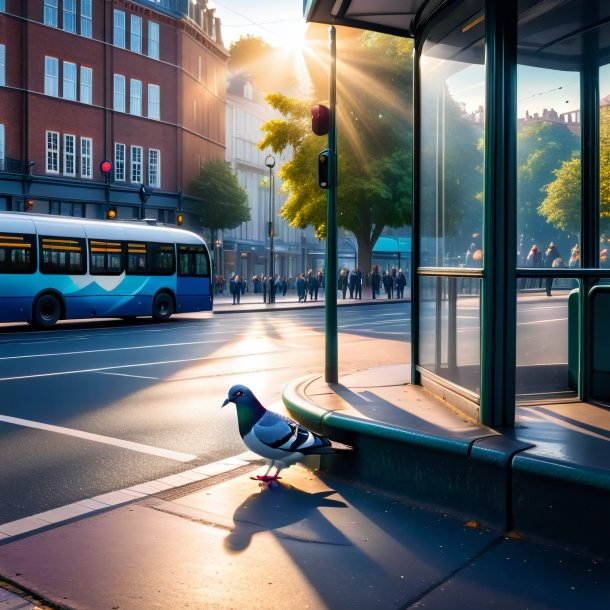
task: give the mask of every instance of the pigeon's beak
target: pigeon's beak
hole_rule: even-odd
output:
[[[229,398],[225,399],[225,400],[221,406],[221,408],[222,408],[231,402],[231,400],[232,399]]]

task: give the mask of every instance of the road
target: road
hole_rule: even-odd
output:
[[[49,331],[36,331],[24,326],[3,326],[0,332],[0,484],[3,491],[0,512],[0,524],[151,480],[244,452],[244,446],[238,434],[234,407],[220,408],[229,387],[238,382],[250,386],[265,405],[279,402],[282,384],[304,374],[324,372],[324,309],[306,309],[289,311],[247,312],[226,315],[202,314],[178,316],[166,323],[102,321],[65,323]],[[341,372],[409,361],[409,307],[407,303],[343,308],[339,310],[339,350]]]

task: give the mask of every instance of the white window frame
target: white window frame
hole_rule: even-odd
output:
[[[6,86],[6,47],[4,44],[0,44],[0,86]]]
[[[136,116],[142,116],[142,81],[137,79],[130,79],[130,94],[129,113]]]
[[[93,69],[89,67],[85,66],[80,66],[80,96],[79,98],[81,103],[92,104],[93,71]]]
[[[76,63],[64,61],[63,64],[63,99],[72,100],[76,101],[77,97],[77,68]]]
[[[143,22],[141,17],[133,14],[131,14],[130,19],[130,50],[137,53],[142,53]]]
[[[63,30],[72,33],[76,33],[76,0],[63,0]]]
[[[126,95],[125,88],[126,80],[124,75],[118,74],[114,74],[113,101],[113,107],[115,111],[122,112],[126,112],[125,102],[126,104]]]
[[[59,95],[59,62],[58,58],[47,56],[45,56],[45,70],[44,93],[51,96],[58,97]]]
[[[159,41],[160,32],[159,23],[152,21],[148,21],[148,57],[159,60],[160,55],[159,53],[160,49],[160,39]]]
[[[131,146],[130,153],[131,164],[130,165],[130,182],[140,184],[143,182],[142,168],[143,156],[143,146]]]
[[[161,184],[161,175],[160,150],[156,149],[149,149],[148,162],[148,183],[151,187],[156,188],[160,188]]]
[[[66,176],[76,176],[76,136],[71,134],[64,134],[63,151],[63,174]]]
[[[58,0],[44,0],[43,19],[43,24],[53,27],[58,27]]]
[[[80,137],[80,174],[82,178],[90,179],[93,177],[92,168],[93,142],[91,137]]]
[[[80,7],[80,34],[85,37],[92,38],[92,0],[81,0]]]
[[[126,38],[126,29],[125,12],[120,10],[114,9],[113,18],[113,45],[120,48],[125,48]]]
[[[59,174],[59,132],[46,130],[45,134],[46,142],[46,173],[55,174]]]
[[[117,181],[124,182],[126,179],[126,145],[121,143],[115,143],[114,164],[114,180]]]
[[[153,84],[148,84],[148,118],[156,120],[160,120],[160,86]]]

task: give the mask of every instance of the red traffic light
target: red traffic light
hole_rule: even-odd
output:
[[[107,174],[112,170],[112,162],[108,160],[104,160],[100,165],[100,169],[102,173]]]
[[[320,103],[311,107],[312,125],[312,131],[317,135],[324,135],[328,134],[330,121],[330,113],[328,108]]]

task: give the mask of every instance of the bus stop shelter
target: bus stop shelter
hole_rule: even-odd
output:
[[[610,3],[599,0],[514,0],[304,0],[304,14],[309,21],[367,29],[414,39],[414,168],[404,167],[405,172],[413,171],[412,326],[412,381],[433,391],[486,426],[513,427],[518,405],[561,401],[609,403],[610,399],[610,352],[606,346],[610,333],[610,271],[607,267],[610,227]]]

